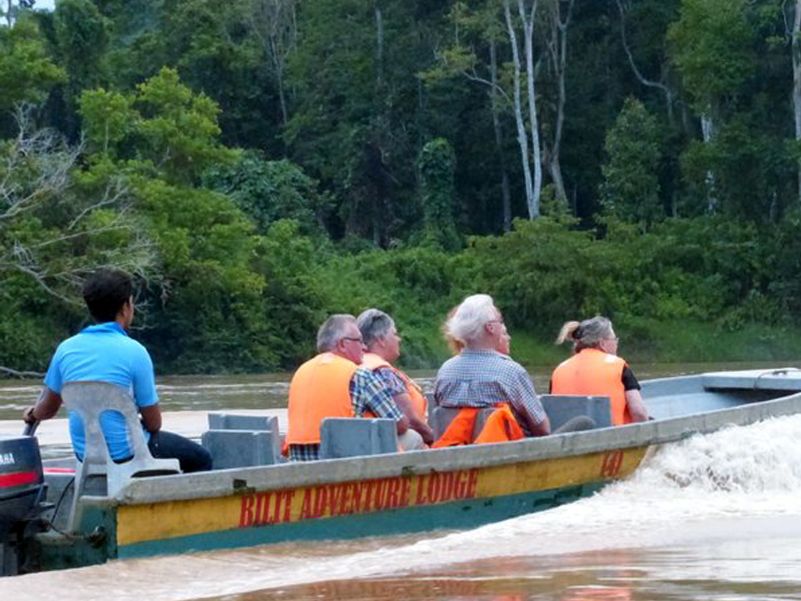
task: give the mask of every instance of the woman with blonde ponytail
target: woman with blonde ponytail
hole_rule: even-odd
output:
[[[563,362],[554,370],[551,380],[551,394],[598,396],[609,396],[611,403],[611,421],[614,426],[648,420],[648,413],[641,396],[639,383],[627,363],[621,358],[617,356],[618,342],[610,320],[600,315],[583,321],[568,321],[561,328],[555,343],[572,342],[574,353],[572,357]]]

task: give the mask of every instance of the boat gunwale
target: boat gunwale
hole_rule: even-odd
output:
[[[646,422],[502,443],[416,451],[403,453],[323,460],[305,463],[289,463],[222,470],[201,473],[151,477],[132,480],[115,498],[109,498],[109,502],[121,505],[130,505],[222,497],[253,492],[297,488],[389,477],[482,468],[669,443],[697,434],[709,433],[727,426],[742,426],[773,417],[779,417],[801,412],[801,391],[774,399]]]

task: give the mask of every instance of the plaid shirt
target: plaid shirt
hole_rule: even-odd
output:
[[[515,413],[527,415],[533,423],[539,424],[546,418],[546,414],[535,392],[533,382],[523,367],[506,355],[490,350],[479,350],[463,349],[461,353],[445,362],[438,372],[435,383],[434,394],[437,405],[445,407],[486,407],[501,403],[509,403]]]
[[[398,395],[407,394],[407,390],[406,385],[403,381],[391,368],[385,367],[381,367],[372,371],[382,382],[389,391],[393,398]]]
[[[383,378],[375,372],[364,368],[358,368],[350,381],[350,392],[354,416],[361,417],[367,409],[380,418],[389,418],[399,421],[403,415],[394,400],[392,391],[385,383]]]
[[[360,417],[368,410],[380,418],[389,418],[398,421],[404,416],[393,399],[394,392],[385,382],[384,378],[373,371],[363,368],[358,368],[351,379],[349,388],[353,411],[356,417]],[[289,460],[294,461],[313,461],[319,459],[320,444],[294,444],[289,446]],[[390,371],[391,376],[396,376]]]
[[[289,446],[289,461],[314,461],[319,459],[320,444],[293,444]]]

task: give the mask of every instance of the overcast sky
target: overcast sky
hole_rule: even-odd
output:
[[[36,0],[34,7],[36,9],[53,9],[54,7],[55,0]]]

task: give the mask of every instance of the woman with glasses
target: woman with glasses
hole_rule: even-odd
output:
[[[563,325],[555,343],[561,344],[568,340],[573,342],[574,355],[562,363],[554,370],[551,380],[551,393],[568,395],[609,396],[611,403],[611,421],[613,425],[620,425],[648,420],[648,413],[641,396],[639,383],[625,360],[617,356],[618,342],[610,320],[600,315],[583,321],[568,321]]]

